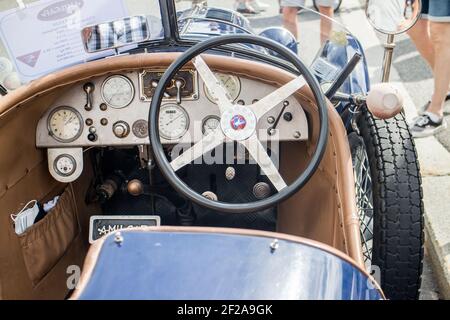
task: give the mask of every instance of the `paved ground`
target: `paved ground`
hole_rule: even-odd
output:
[[[420,299],[423,300],[438,300],[439,298],[439,291],[437,287],[436,280],[432,270],[431,267],[428,255],[426,255],[425,258],[423,269],[423,275],[421,291]]]

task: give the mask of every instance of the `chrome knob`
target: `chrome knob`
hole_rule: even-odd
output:
[[[120,122],[116,122],[113,126],[113,132],[117,138],[123,138],[127,137],[130,132],[130,128],[128,124],[127,123],[123,121],[118,121]]]

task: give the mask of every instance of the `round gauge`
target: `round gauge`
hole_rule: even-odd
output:
[[[137,138],[147,138],[148,136],[148,125],[147,120],[140,119],[142,120],[138,120],[133,123],[132,130],[134,134]]]
[[[62,176],[69,176],[73,174],[76,170],[76,161],[72,156],[67,154],[62,154],[64,155],[59,155],[54,161],[54,168],[57,173]]]
[[[220,125],[220,118],[216,116],[208,116],[203,120],[202,131],[205,136],[216,130]]]
[[[241,84],[240,79],[236,76],[225,74],[219,73],[215,73],[215,75],[222,85],[227,91],[232,101],[236,100],[238,97],[241,91]],[[205,84],[204,85],[204,89],[206,96],[211,102],[216,103],[216,99],[213,98]]]
[[[113,108],[119,109],[127,106],[131,103],[134,98],[135,91],[132,83],[127,77],[119,75],[114,75],[109,77],[103,82],[101,95],[103,99],[107,104]]]
[[[187,131],[189,127],[189,118],[187,113],[181,106],[173,104],[161,106],[159,117],[159,130],[161,137],[167,140],[173,140],[180,139]]]
[[[48,118],[48,126],[49,134],[57,141],[66,143],[74,141],[82,134],[83,128],[83,121],[81,116],[78,111],[71,107],[59,107],[52,111]]]

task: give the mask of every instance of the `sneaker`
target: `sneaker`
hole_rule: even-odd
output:
[[[249,4],[254,10],[259,12],[266,11],[269,7],[269,5],[258,0],[251,0],[249,3]]]
[[[427,110],[431,102],[432,101],[428,101],[426,104],[419,108],[418,112],[420,116],[421,115],[424,114]],[[450,115],[450,104],[446,103],[444,106],[444,113],[443,111],[444,116],[446,116]],[[446,101],[450,101],[450,91],[446,98]]]
[[[414,119],[410,126],[411,132],[414,138],[422,138],[434,135],[443,130],[448,126],[444,118],[430,112],[424,112],[423,114]]]
[[[258,12],[251,6],[244,3],[239,3],[236,9],[236,11],[242,14],[257,14]]]

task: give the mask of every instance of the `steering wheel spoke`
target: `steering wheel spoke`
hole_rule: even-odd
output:
[[[274,206],[292,196],[309,181],[318,167],[326,149],[328,134],[328,112],[326,100],[314,75],[302,61],[289,49],[271,40],[257,36],[240,34],[213,37],[196,44],[182,53],[178,59],[171,64],[161,78],[153,96],[149,112],[148,125],[150,143],[156,163],[164,176],[176,192],[199,205],[217,211],[229,213],[246,213],[260,211]],[[311,159],[301,175],[287,186],[274,163],[256,135],[258,120],[275,107],[280,104],[306,84],[309,86],[318,106],[319,129],[315,152],[311,155]],[[211,96],[217,103],[221,117],[220,128],[205,137],[179,156],[173,155],[174,161],[169,160],[160,139],[158,121],[159,111],[163,101],[165,89],[175,76],[178,71],[189,62],[193,63]],[[187,184],[178,175],[176,171],[198,159],[226,141],[236,142],[245,147],[252,158],[256,160],[262,173],[266,175],[278,192],[265,199],[241,203],[232,203],[218,200],[214,201],[205,197]],[[221,47],[229,50],[225,46],[237,43],[248,44],[266,48],[278,54],[297,68],[298,72],[302,76],[296,78],[254,104],[250,106],[235,105],[224,87],[200,55],[211,49]],[[243,59],[236,57],[223,57],[237,63],[242,63],[246,57],[244,52]],[[252,55],[250,51],[247,56],[251,59]],[[245,73],[251,71],[245,67]]]
[[[214,74],[200,55],[193,59],[193,63],[200,76],[208,89],[211,95],[216,101],[219,107],[221,114],[234,105],[229,98],[227,91],[223,87],[220,82]]]
[[[171,161],[170,165],[175,172],[199,158],[206,153],[209,152],[218,146],[222,144],[225,140],[225,136],[220,129],[216,129],[216,130],[207,135],[172,161]]]
[[[287,184],[281,176],[278,170],[261,143],[258,139],[256,133],[250,137],[250,138],[246,140],[241,142],[245,147],[248,151],[251,156],[257,163],[261,169],[268,178],[279,192],[287,187]]]
[[[271,93],[250,106],[256,116],[258,120],[262,117],[268,112],[279,104],[281,103],[301,88],[307,84],[307,83],[303,76],[299,76],[283,86],[276,90]]]

